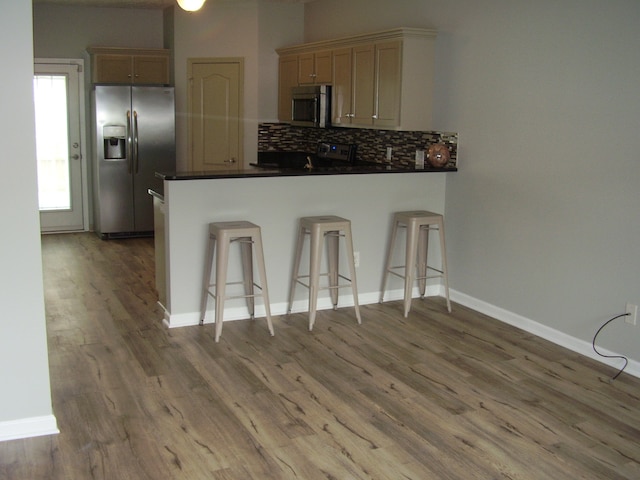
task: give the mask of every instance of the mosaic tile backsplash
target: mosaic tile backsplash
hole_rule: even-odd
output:
[[[258,151],[301,151],[314,153],[318,142],[341,143],[352,143],[358,145],[357,160],[380,163],[386,163],[386,147],[392,147],[392,158],[391,163],[395,166],[402,166],[413,167],[415,163],[415,150],[424,150],[425,154],[430,144],[443,143],[448,148],[450,155],[449,161],[445,167],[457,167],[458,134],[449,132],[421,131],[403,131],[345,128],[331,128],[323,129],[317,128],[295,127],[288,124],[278,123],[263,123],[259,125],[258,146]]]

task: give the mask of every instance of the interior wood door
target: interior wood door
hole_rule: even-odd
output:
[[[239,58],[230,59],[188,59],[188,129],[189,141],[188,150],[190,167],[194,171],[229,170],[238,170],[243,164],[243,151],[242,147],[244,123],[243,114],[243,60]]]

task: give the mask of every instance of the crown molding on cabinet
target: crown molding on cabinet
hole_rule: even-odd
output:
[[[392,29],[327,40],[313,42],[275,49],[279,55],[296,54],[318,51],[324,49],[333,49],[354,46],[378,41],[395,40],[414,37],[421,38],[437,38],[437,30],[406,27],[400,27]]]

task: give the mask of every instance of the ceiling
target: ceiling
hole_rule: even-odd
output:
[[[144,8],[161,9],[169,6],[176,5],[175,0],[32,0],[34,4],[46,4],[69,5],[78,6],[101,7],[132,8]],[[267,0],[269,1],[283,3],[306,3],[314,0]]]

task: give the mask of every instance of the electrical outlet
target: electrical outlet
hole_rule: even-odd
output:
[[[638,307],[639,306],[628,303],[626,305],[626,313],[628,314],[625,318],[625,322],[632,325],[636,325],[637,313]]]
[[[356,251],[355,253],[354,251],[354,264],[356,268],[359,267],[360,263],[360,252]]]

